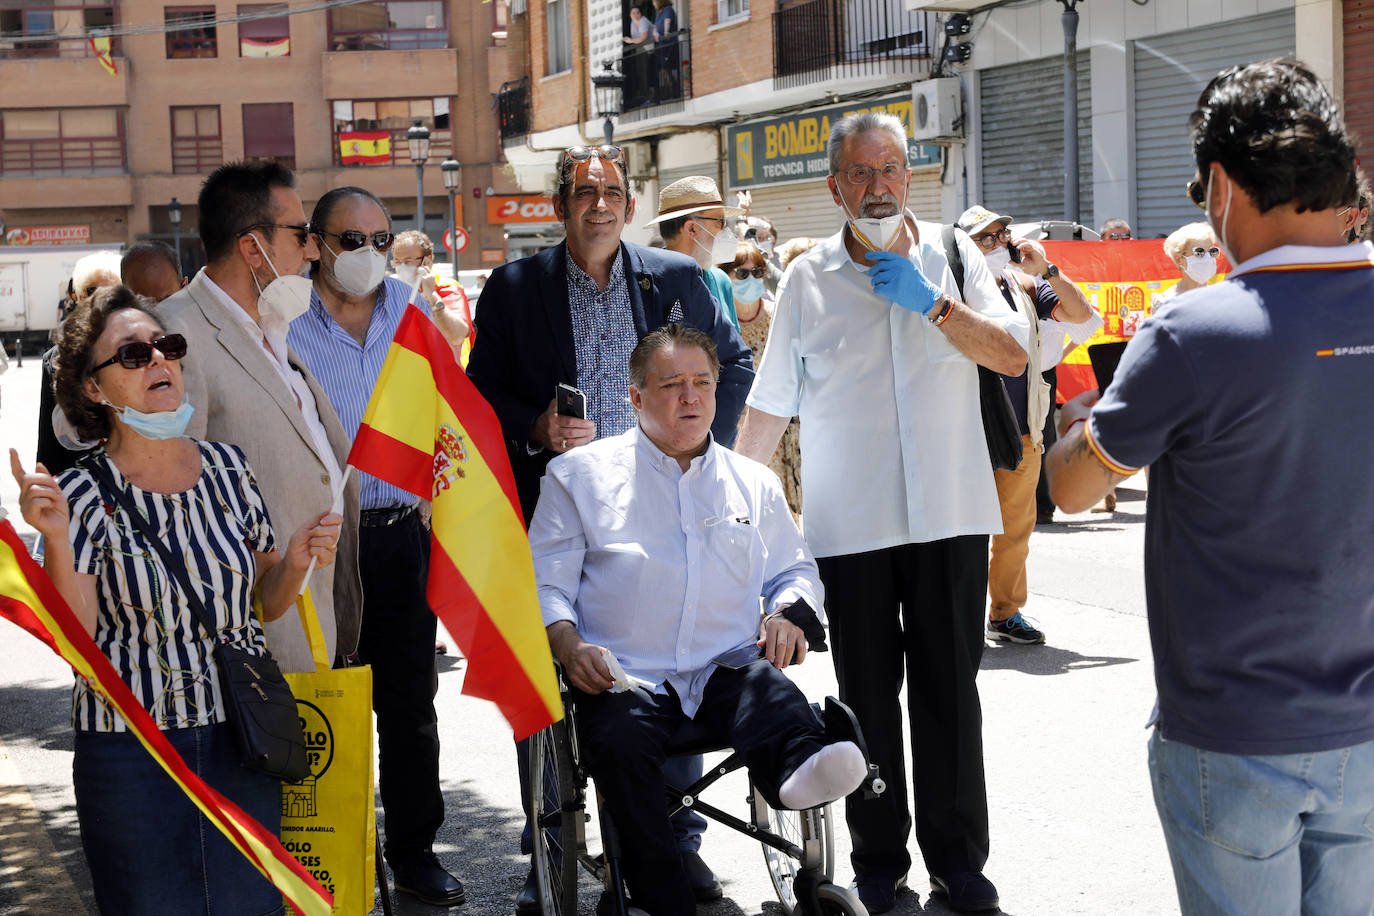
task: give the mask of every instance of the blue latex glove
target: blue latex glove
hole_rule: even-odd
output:
[[[868,271],[870,283],[874,291],[889,298],[898,306],[921,315],[927,315],[944,294],[941,288],[930,281],[911,260],[894,252],[870,252],[867,258],[876,262]]]

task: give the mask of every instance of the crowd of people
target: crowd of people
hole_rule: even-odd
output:
[[[559,157],[553,203],[566,240],[491,273],[474,320],[461,293],[433,277],[433,245],[421,232],[394,233],[384,202],[358,186],[329,190],[307,217],[290,172],[276,163],[229,163],[205,179],[198,206],[208,266],[189,279],[165,246],[136,245],[121,260],[78,264],[68,313],[45,365],[38,462],[10,453],[24,519],[43,535],[43,565],[77,616],[193,770],[272,830],[280,824],[279,783],[239,767],[230,745],[212,645],[219,640],[274,658],[284,671],[314,670],[301,619],[287,612],[308,571],[329,658],[373,667],[386,857],[399,889],[439,907],[464,903],[465,890],[432,849],[443,819],[426,503],[387,482],[342,469],[401,316],[411,301],[433,320],[500,421],[531,546],[543,622],[579,712],[584,759],[620,832],[628,896],[650,916],[689,914],[723,890],[701,853],[706,822],[688,808],[670,819],[663,785],[699,779],[701,758],[663,759],[668,736],[688,719],[740,750],[770,805],[800,809],[844,798],[855,893],[870,914],[892,910],[913,872],[912,831],[933,893],[958,912],[996,911],[1002,897],[983,871],[991,851],[977,675],[986,640],[1039,645],[1046,634],[1025,615],[1029,537],[1046,512],[1038,487],[1067,512],[1085,511],[1148,465],[1146,592],[1159,698],[1149,745],[1150,774],[1184,914],[1365,913],[1374,897],[1374,493],[1361,476],[1373,452],[1367,385],[1374,332],[1370,194],[1333,98],[1301,63],[1272,60],[1222,72],[1205,88],[1189,121],[1196,172],[1186,191],[1205,215],[1161,242],[1179,276],[1129,342],[1112,385],[1071,398],[1055,418],[1053,367],[1103,321],[1037,240],[1012,235],[1012,218],[975,204],[948,227],[910,213],[906,130],[896,117],[868,111],[831,125],[828,186],[844,226],[828,239],[783,239],[745,194],[728,206],[712,177],[692,176],[662,187],[650,220],[661,248],[623,240],[638,205],[617,146],[572,146]],[[106,702],[78,678],[73,697],[77,818],[102,913],[174,911],[282,912],[276,892],[159,772]],[[854,712],[863,738],[828,733],[784,672],[826,626],[841,698]],[[1020,454],[994,460],[984,420],[984,385],[1005,392]],[[142,538],[122,502],[135,504],[192,574],[193,596]],[[657,22],[634,16],[641,42],[671,19],[671,0],[656,0]],[[874,762],[889,788],[872,798],[854,790]],[[541,912],[533,868],[515,912]],[[1107,221],[1103,242],[1132,238],[1125,220]],[[559,386],[576,387],[585,406],[560,409]],[[216,634],[197,626],[195,604],[211,608]]]

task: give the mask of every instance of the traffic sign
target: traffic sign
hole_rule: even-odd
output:
[[[443,244],[445,249],[455,253],[464,251],[468,245],[469,238],[467,233],[463,227],[456,227],[457,241],[456,251],[453,242],[453,235],[446,229],[443,236]]]

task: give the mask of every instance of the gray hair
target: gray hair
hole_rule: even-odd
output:
[[[903,152],[903,165],[907,146],[907,133],[899,118],[886,112],[868,111],[846,117],[835,123],[831,130],[827,146],[830,175],[838,175],[841,150],[844,140],[851,135],[873,131],[885,131],[892,137]]]

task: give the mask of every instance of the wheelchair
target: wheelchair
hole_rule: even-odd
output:
[[[586,806],[589,777],[579,756],[575,709],[560,675],[565,718],[530,737],[529,790],[533,810],[534,867],[543,916],[576,916],[580,867],[605,888],[614,916],[643,916],[626,897],[621,871],[618,834],[604,806],[598,803],[602,850],[594,854],[587,849],[586,825],[590,819]],[[774,810],[750,781],[747,818],[736,817],[702,799],[700,795],[720,779],[745,765],[739,754],[734,753],[708,769],[698,781],[687,787],[667,786],[670,816],[689,807],[711,820],[759,841],[773,888],[787,916],[868,916],[866,908],[849,889],[834,884],[834,823],[830,804],[802,811]],[[811,704],[829,733],[854,740],[868,754],[853,713],[835,698],[828,697],[824,708]],[[692,756],[729,749],[705,735],[704,730],[689,720],[668,742],[667,756]],[[861,789],[870,798],[886,788],[876,765],[871,764]]]

